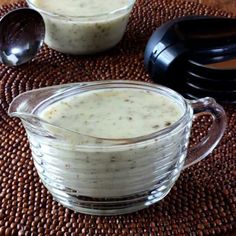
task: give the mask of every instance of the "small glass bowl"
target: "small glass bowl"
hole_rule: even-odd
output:
[[[57,51],[68,54],[82,55],[98,53],[113,47],[121,40],[125,32],[131,10],[132,10],[135,0],[127,0],[127,5],[121,8],[105,13],[99,15],[79,16],[73,16],[61,15],[46,11],[46,10],[38,7],[34,0],[27,0],[29,7],[39,12],[43,16],[46,27],[45,43],[51,48]]]

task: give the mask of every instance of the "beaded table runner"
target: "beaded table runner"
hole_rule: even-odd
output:
[[[228,128],[220,144],[208,158],[184,171],[168,196],[158,203],[144,210],[128,215],[108,217],[99,217],[80,214],[67,209],[55,202],[40,181],[32,162],[31,155],[24,129],[18,119],[7,117],[7,111],[8,107],[13,98],[24,91],[47,86],[71,82],[112,79],[125,79],[149,81],[149,77],[143,67],[143,54],[146,42],[156,27],[170,19],[191,14],[231,16],[224,12],[191,2],[167,0],[137,0],[124,38],[118,46],[111,50],[95,56],[79,57],[66,56],[49,49],[45,45],[32,62],[16,68],[9,68],[0,64],[0,235],[137,235],[225,235],[236,230],[236,106],[225,106],[228,117]],[[211,122],[207,117],[203,117],[194,124],[192,142],[197,142],[206,132],[206,128]],[[19,4],[4,6],[0,11],[1,16],[12,9],[25,6],[25,2]]]

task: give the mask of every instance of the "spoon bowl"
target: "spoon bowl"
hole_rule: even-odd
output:
[[[44,40],[45,34],[45,26],[44,21],[41,15],[36,11],[32,9],[26,8],[21,8],[12,11],[3,16],[0,22],[0,61],[4,64],[8,66],[17,66],[25,63],[31,60],[35,56],[42,45]]]

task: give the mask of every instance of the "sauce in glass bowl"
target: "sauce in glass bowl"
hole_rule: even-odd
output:
[[[55,199],[66,207],[84,213],[106,215],[123,214],[142,209],[164,198],[169,192],[175,183],[183,169],[198,162],[211,152],[223,135],[226,125],[226,116],[224,110],[211,98],[206,98],[193,101],[187,101],[180,95],[171,89],[158,85],[133,81],[99,81],[59,85],[25,92],[14,99],[9,108],[9,115],[21,118],[28,137],[35,166],[42,182]],[[191,127],[194,117],[207,114],[212,116],[213,122],[210,132],[197,146],[188,148]]]
[[[171,161],[179,150],[179,141],[181,138],[179,133],[170,134],[165,140],[154,140],[145,144],[133,144],[121,148],[115,145],[111,149],[107,147],[109,141],[120,142],[133,142],[127,140],[148,136],[169,127],[178,121],[183,115],[184,111],[182,106],[169,97],[153,91],[142,89],[120,88],[107,88],[83,92],[67,96],[48,105],[44,108],[41,108],[36,112],[41,119],[54,126],[49,128],[49,132],[57,133],[57,128],[63,128],[58,134],[63,137],[63,143],[69,147],[70,151],[63,151],[60,146],[48,143],[46,144],[41,143],[40,146],[44,153],[42,159],[49,162],[57,163],[60,170],[60,179],[63,178],[62,182],[71,189],[78,191],[82,196],[97,197],[117,197],[129,195],[147,190],[151,186],[153,187],[152,179],[155,179],[155,169],[161,175],[165,175],[166,168],[161,169],[154,167],[151,163],[164,159],[168,156]],[[88,151],[77,151],[77,145],[88,145]],[[153,174],[145,167],[148,162],[151,167]],[[173,150],[166,149],[165,146],[171,146]],[[169,161],[166,161],[166,165],[169,166]],[[75,132],[81,135],[74,135]],[[38,146],[37,145],[35,140],[34,146]],[[141,179],[140,176],[147,176]]]
[[[122,39],[128,22],[130,12],[134,4],[135,0],[115,0],[117,1],[109,0],[79,0],[75,1],[71,0],[62,0],[58,1],[54,0],[28,0],[29,6],[40,12],[44,19],[46,26],[46,32],[45,43],[52,48],[63,53],[79,55],[82,54],[91,54],[103,51],[114,46]]]
[[[54,103],[41,112],[40,117],[54,125],[61,127],[67,127],[67,129],[86,135],[108,139],[122,139],[133,138],[151,134],[169,126],[176,122],[183,114],[182,109],[168,97],[146,90],[124,89],[108,89],[100,91],[89,92],[69,97]]]

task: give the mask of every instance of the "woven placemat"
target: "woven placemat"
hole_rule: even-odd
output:
[[[167,0],[138,0],[132,14],[125,37],[119,45],[110,51],[96,56],[84,57],[72,57],[60,54],[44,46],[33,61],[25,65],[15,68],[9,68],[0,64],[0,235],[137,235],[200,235],[225,235],[236,230],[236,106],[225,106],[228,117],[228,128],[221,143],[208,158],[183,172],[169,195],[162,201],[144,210],[132,214],[114,217],[99,217],[80,214],[67,209],[55,202],[40,181],[33,164],[30,151],[24,130],[18,119],[7,117],[7,110],[10,103],[15,96],[22,92],[36,88],[71,82],[105,79],[127,79],[149,81],[149,77],[144,70],[143,61],[143,53],[147,40],[155,28],[166,21],[180,16],[193,14],[230,16],[229,14],[190,2]],[[207,117],[203,117],[195,123],[192,141],[197,142],[206,132],[206,128],[211,121]],[[0,11],[1,15],[14,8],[25,6],[25,2],[14,5],[4,6]]]

